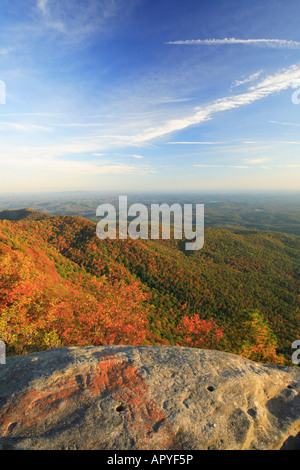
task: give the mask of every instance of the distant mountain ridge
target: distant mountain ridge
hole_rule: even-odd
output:
[[[51,216],[42,212],[39,212],[29,208],[25,208],[23,209],[19,209],[15,210],[11,209],[7,210],[4,210],[0,212],[0,220],[20,221],[21,220],[26,219],[37,220],[41,220],[45,218],[50,217]]]

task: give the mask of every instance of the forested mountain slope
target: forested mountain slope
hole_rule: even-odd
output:
[[[19,354],[59,346],[95,344],[167,344],[221,349],[264,362],[283,363],[282,354],[288,362],[291,356],[291,343],[298,338],[300,329],[299,292],[300,240],[297,236],[271,232],[241,230],[229,231],[216,228],[206,229],[204,249],[193,252],[185,252],[183,241],[150,240],[102,241],[97,238],[95,224],[79,217],[67,216],[47,216],[28,210],[28,217],[19,211],[10,211],[10,220],[0,220],[0,338],[8,344],[8,352]]]

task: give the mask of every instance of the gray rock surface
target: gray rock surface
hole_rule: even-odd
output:
[[[300,423],[300,369],[296,367],[281,367],[258,364],[234,355],[216,351],[164,346],[137,347],[125,346],[107,346],[103,347],[61,348],[19,357],[8,357],[5,365],[0,365],[0,449],[48,449],[156,450],[241,449],[299,449]]]

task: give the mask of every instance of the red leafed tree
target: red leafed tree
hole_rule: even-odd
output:
[[[140,303],[145,299],[137,286],[116,283],[112,286],[94,278],[86,289],[73,288],[67,296],[58,302],[53,302],[50,310],[51,322],[64,346],[79,345],[132,344],[136,345],[145,343],[148,323],[145,310]]]
[[[208,320],[200,319],[199,315],[195,314],[192,317],[184,316],[179,330],[183,337],[183,340],[187,347],[191,347],[203,349],[212,349],[217,348],[218,345],[223,336],[223,331],[216,323],[213,319]]]
[[[124,282],[118,281],[112,282],[87,275],[73,278],[72,282],[56,283],[52,277],[40,272],[33,260],[23,252],[16,251],[7,254],[0,259],[0,339],[7,344],[7,350],[12,354],[24,354],[29,352],[63,346],[101,345],[110,344],[131,344],[136,345],[145,343],[148,330],[147,312],[142,303],[147,298],[141,291],[138,283],[133,282],[129,285]]]
[[[43,302],[41,293],[46,287],[46,279],[44,275],[36,271],[32,262],[21,252],[16,251],[9,253],[0,260],[0,339],[7,343],[8,350],[17,354],[27,352],[31,347],[39,342],[37,337],[38,333],[35,322],[35,320],[41,312]]]

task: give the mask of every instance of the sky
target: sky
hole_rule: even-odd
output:
[[[298,0],[152,0],[0,0],[0,193],[86,190],[141,191],[224,191],[299,190],[300,172],[300,4]]]

